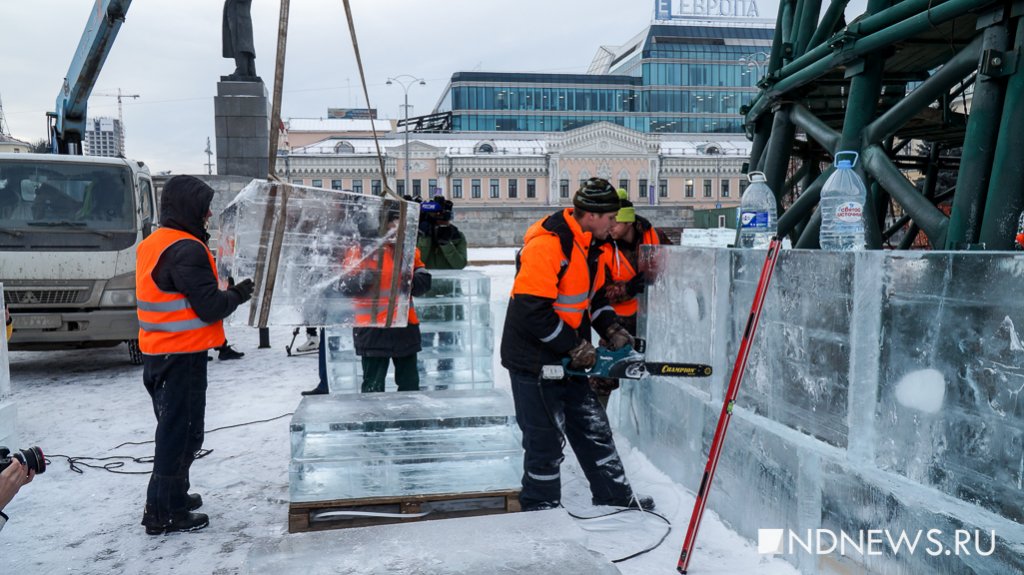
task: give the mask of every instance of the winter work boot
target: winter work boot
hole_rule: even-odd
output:
[[[592,499],[592,504],[596,506],[604,506],[619,507],[631,509],[640,509],[646,511],[650,511],[655,509],[655,503],[652,497],[641,495],[635,495],[630,498],[623,500],[606,500]]]
[[[538,511],[542,511],[554,509],[561,507],[560,503],[554,502],[541,502],[525,506],[522,507],[521,511],[526,512]]]
[[[201,495],[197,493],[187,494],[187,511],[194,511],[199,508],[203,506],[203,501]]]
[[[218,349],[219,351],[218,360],[230,360],[239,359],[246,355],[242,352],[236,351],[232,347],[226,344]]]
[[[209,520],[206,514],[188,512],[164,525],[146,525],[146,533],[149,535],[160,535],[175,532],[185,532],[196,531],[204,528],[209,525]]]
[[[305,396],[316,395],[328,394],[329,392],[328,387],[319,385],[315,388],[310,390],[302,391],[301,395]]]
[[[307,340],[296,348],[295,351],[298,353],[308,353],[318,351],[319,347],[319,335],[307,335]]]

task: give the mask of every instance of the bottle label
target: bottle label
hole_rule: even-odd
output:
[[[746,211],[741,213],[741,228],[747,230],[767,230],[769,221],[769,215],[767,211]]]
[[[856,202],[847,202],[837,206],[835,213],[836,221],[844,223],[858,223],[862,221],[863,213],[863,204]]]

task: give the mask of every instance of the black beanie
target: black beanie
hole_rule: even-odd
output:
[[[597,213],[613,212],[620,209],[620,199],[617,191],[607,180],[599,178],[591,178],[585,182],[575,194],[573,200],[574,207],[582,211]]]

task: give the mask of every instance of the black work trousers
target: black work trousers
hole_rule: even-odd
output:
[[[625,475],[622,463],[615,447],[608,418],[585,378],[571,376],[561,380],[541,380],[538,375],[510,369],[511,382],[517,421],[523,434],[524,466],[520,503],[525,510],[539,506],[560,504],[561,493],[560,466],[563,460],[563,445],[566,438],[572,448],[589,483],[593,499],[597,501],[628,501],[632,496],[632,490]]]
[[[411,355],[400,357],[374,357],[362,356],[361,361],[363,376],[361,388],[362,393],[384,392],[389,363],[393,363],[395,367],[395,380],[399,391],[419,391],[419,373],[417,365],[417,353]]]
[[[172,519],[187,514],[187,494],[190,486],[189,469],[203,443],[204,434],[207,380],[207,352],[185,354],[145,355],[143,377],[145,386],[151,397],[157,421],[153,469],[148,488],[143,524],[149,526],[167,525]]]

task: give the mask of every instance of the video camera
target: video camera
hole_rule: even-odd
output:
[[[453,203],[442,196],[436,196],[431,200],[420,203],[421,216],[425,219],[437,221],[451,221],[453,217]]]
[[[35,446],[12,453],[7,447],[0,446],[0,473],[4,470],[12,463],[13,459],[17,459],[20,463],[38,474],[44,473],[46,468],[46,460],[44,455],[40,448]]]

